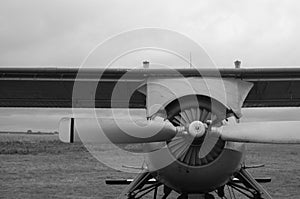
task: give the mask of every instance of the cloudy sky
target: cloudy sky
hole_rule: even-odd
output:
[[[187,36],[203,47],[217,66],[222,67],[232,67],[233,61],[237,59],[242,60],[243,67],[272,67],[300,66],[300,14],[299,10],[300,2],[295,0],[284,1],[280,0],[252,0],[247,1],[235,0],[219,1],[215,0],[205,1],[194,0],[188,1],[178,1],[172,0],[160,1],[156,0],[150,1],[134,0],[136,1],[98,0],[0,0],[0,66],[78,66],[95,46],[112,36],[128,30],[146,27],[154,27],[171,30]],[[1,122],[2,128],[10,128],[17,125],[8,123],[18,120],[19,128],[24,124],[28,124],[28,118],[24,120],[28,112],[10,111],[2,111]],[[32,115],[43,115],[43,111],[36,111]],[[5,118],[15,118],[9,122]],[[44,120],[50,120],[46,115]],[[192,57],[198,57],[194,53]],[[53,111],[52,115],[58,113]]]
[[[300,65],[300,59],[298,55],[300,51],[300,14],[298,10],[300,2],[296,0],[283,1],[279,0],[257,0],[245,1],[235,0],[219,1],[215,0],[207,1],[177,1],[173,0],[159,1],[145,1],[139,0],[119,1],[113,0],[107,1],[99,0],[1,0],[0,5],[0,65],[36,65],[75,66],[80,65],[91,49],[96,45],[111,36],[127,30],[145,27],[156,27],[170,29],[186,35],[203,47],[218,66],[232,66],[232,62],[236,59],[242,60],[244,66],[252,67],[257,66],[294,66]]]

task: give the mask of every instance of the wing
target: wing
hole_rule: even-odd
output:
[[[237,79],[253,83],[253,86],[245,100],[243,106],[246,107],[266,107],[289,106],[300,106],[300,90],[298,89],[300,85],[300,68],[278,69],[219,69],[218,71],[210,69],[203,69],[199,70],[191,69],[170,70],[152,69],[136,69],[132,70],[126,69],[96,69],[86,68],[82,70],[74,68],[0,68],[0,107],[50,107],[101,108],[146,108],[147,80],[150,77],[162,78],[199,77],[203,76],[208,77],[219,77],[231,79]],[[280,132],[274,133],[275,129],[281,128],[283,130],[289,127],[291,123],[282,123],[268,124],[270,128],[265,128],[266,124],[251,124],[252,126],[237,125],[229,127],[223,131],[216,131],[217,135],[225,140],[243,142],[283,143],[299,143],[300,139],[298,133],[299,122],[292,124],[295,126],[294,131],[284,135]],[[130,136],[124,136],[123,130],[115,125],[114,121],[102,123],[101,128],[107,129],[108,134],[116,138],[115,142],[119,143],[136,142],[146,142],[142,139]],[[168,140],[177,134],[175,127],[168,128],[162,128],[162,134],[157,137],[153,136],[146,139],[147,142]],[[70,125],[66,123],[65,133],[60,135],[66,135],[63,140],[73,141],[72,121]],[[126,119],[122,123],[134,133],[139,133],[142,131],[135,125],[131,126]],[[253,135],[253,129],[257,129],[259,126],[261,131],[266,130],[261,134]],[[165,127],[166,124],[154,123],[154,127]],[[147,135],[151,134],[153,127],[146,128]],[[95,134],[85,134],[94,141]],[[84,122],[84,128],[92,126]],[[93,130],[91,128],[90,132],[99,132],[99,129]],[[241,130],[247,130],[241,134]]]
[[[125,108],[146,108],[146,95],[136,90],[145,82],[148,76],[157,77],[198,77],[204,74],[206,76],[222,76],[222,78],[233,78],[251,82],[254,84],[244,103],[243,107],[270,107],[289,106],[295,107],[300,105],[300,68],[283,68],[239,69],[219,69],[217,74],[215,70],[207,69],[196,70],[192,69],[166,70],[162,69],[136,69],[132,70],[126,69],[107,69],[109,70],[87,68],[80,71],[76,68],[17,68],[0,68],[0,107],[77,107],[89,107],[108,108],[112,107]],[[83,87],[88,89],[83,90],[81,96],[74,96],[74,84],[84,85]],[[113,105],[111,102],[113,97]],[[102,74],[100,78],[99,73]]]
[[[93,107],[104,108],[111,108],[111,98],[115,92],[115,100],[114,107],[119,108],[145,108],[145,95],[139,92],[135,92],[138,87],[143,83],[144,78],[128,78],[125,80],[121,79],[122,75],[127,71],[123,70],[108,70],[106,71],[94,69],[87,69],[80,71],[75,68],[0,68],[0,107],[25,107],[68,108],[72,107],[89,108]],[[79,96],[74,94],[76,90],[76,86],[79,87],[81,95]],[[117,83],[119,81],[117,89],[114,89]],[[102,76],[99,75],[100,72],[104,72]]]

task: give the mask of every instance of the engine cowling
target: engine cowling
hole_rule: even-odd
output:
[[[202,157],[200,151],[204,146],[206,132],[203,131],[203,126],[221,126],[226,118],[230,115],[230,111],[223,105],[219,102],[211,98],[198,95],[200,96],[186,96],[173,101],[164,108],[165,112],[160,114],[170,121],[175,126],[184,127],[187,131],[186,135],[179,134],[171,140],[166,142],[166,146],[157,152],[149,155],[149,168],[156,179],[164,184],[180,193],[206,193],[214,190],[226,184],[233,174],[240,169],[244,151],[244,146],[236,143],[226,142],[218,137],[213,141],[211,150]]]

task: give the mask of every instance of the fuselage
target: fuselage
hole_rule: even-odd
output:
[[[155,178],[159,181],[176,191],[180,193],[204,193],[212,191],[224,185],[232,178],[234,173],[238,171],[241,167],[245,151],[245,145],[243,144],[231,142],[227,142],[221,154],[212,162],[206,165],[202,166],[193,166],[187,165],[175,159],[173,155],[169,151],[167,147],[162,148],[158,151],[149,154],[147,164],[148,168]]]

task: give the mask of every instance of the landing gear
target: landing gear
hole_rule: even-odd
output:
[[[167,198],[170,194],[172,191],[172,189],[167,186],[164,186],[163,193],[164,191],[164,194],[162,198],[163,199],[167,199]]]
[[[154,177],[148,172],[146,171],[139,174],[138,175],[125,189],[118,198],[136,199],[140,199],[141,198],[147,194],[153,191],[154,196],[152,197],[155,199],[157,199],[157,193],[158,189],[162,184],[162,183],[155,181],[150,180]]]
[[[181,195],[176,198],[178,199],[188,199],[188,195],[186,194],[181,194]]]
[[[211,194],[205,194],[205,199],[215,199],[215,197]]]
[[[135,199],[139,199],[144,197],[147,193],[153,192],[153,199],[157,199],[158,188],[163,185],[163,192],[164,194],[161,199],[167,199],[172,191],[172,189],[165,185],[159,182],[151,180],[153,176],[149,172],[145,172],[139,174],[122,193],[119,198]],[[236,198],[234,192],[238,192],[242,194],[247,198],[252,199],[271,199],[271,197],[261,185],[247,172],[245,168],[243,168],[235,175],[235,179],[228,182],[226,186],[228,186],[229,199],[230,198]],[[201,194],[199,195],[182,193],[177,199],[215,199],[215,196],[209,193]],[[224,190],[224,186],[217,189],[216,192],[219,198],[228,198],[225,194]]]
[[[226,186],[221,186],[223,187],[218,188],[216,194],[217,192],[217,195],[221,198],[223,198],[225,195],[224,187]]]
[[[173,190],[167,186],[162,184],[162,183],[155,181],[153,181],[153,176],[148,172],[143,172],[138,175],[127,187],[122,193],[119,197],[119,198],[136,199],[140,199],[151,192],[153,192],[153,199],[159,199],[157,198],[158,192],[158,188],[163,185],[163,191],[164,195],[160,198],[163,199],[167,199],[170,194]],[[192,194],[182,193],[176,198],[179,199],[214,199],[215,197],[209,193],[197,195]],[[116,183],[109,183],[112,184],[118,184]]]
[[[180,195],[177,199],[215,199],[215,197],[211,194],[207,193],[205,194],[190,194],[192,195],[184,194]]]
[[[239,182],[230,181],[227,185],[237,192],[239,192],[245,196],[250,199],[272,199],[272,198],[264,188],[255,180],[245,168],[243,168],[236,174],[236,178],[238,178]]]

